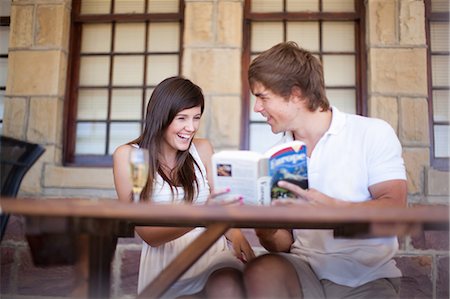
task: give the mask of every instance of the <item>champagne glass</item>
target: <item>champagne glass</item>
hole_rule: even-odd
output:
[[[139,148],[133,148],[130,152],[129,160],[131,177],[133,188],[132,186],[133,196],[133,202],[139,202],[141,192],[147,181],[148,175],[149,153],[147,149]]]

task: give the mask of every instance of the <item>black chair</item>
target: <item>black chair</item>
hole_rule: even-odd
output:
[[[8,197],[15,197],[18,193],[21,182],[27,172],[44,152],[45,148],[40,145],[27,142],[4,136],[0,136],[0,172],[1,192],[1,196]],[[0,242],[4,235],[9,218],[9,214],[1,214],[0,218],[1,229]]]

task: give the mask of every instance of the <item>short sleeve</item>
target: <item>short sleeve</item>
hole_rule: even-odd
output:
[[[402,148],[399,140],[392,127],[387,122],[377,119],[372,119],[373,123],[368,129],[366,137],[366,155],[368,170],[368,180],[369,186],[385,181],[397,179],[406,180],[406,176],[404,162],[402,156]]]

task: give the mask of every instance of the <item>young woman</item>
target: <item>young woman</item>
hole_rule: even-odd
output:
[[[213,152],[211,144],[205,139],[194,139],[204,108],[204,99],[201,89],[190,81],[180,77],[171,77],[161,82],[154,90],[148,104],[144,131],[141,136],[127,144],[118,147],[113,155],[114,167],[114,181],[119,200],[127,202],[132,202],[132,184],[129,171],[129,153],[134,146],[148,149],[150,154],[148,179],[139,200],[157,203],[176,203],[187,202],[193,204],[206,204],[213,193],[210,158]],[[244,297],[241,273],[243,267],[242,260],[251,260],[254,254],[249,244],[240,231],[232,229],[220,239],[164,294],[165,299],[185,295],[200,294],[207,297],[236,298]],[[204,230],[204,228],[136,227],[136,231],[143,240],[139,271],[138,292],[142,291],[170,262],[176,256]],[[228,248],[227,239],[233,243],[233,249]]]

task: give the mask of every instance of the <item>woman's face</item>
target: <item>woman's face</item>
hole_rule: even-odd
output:
[[[192,108],[186,109],[179,112],[172,121],[166,130],[163,138],[162,149],[163,153],[169,151],[184,151],[188,150],[192,140],[199,127],[201,116],[201,107],[197,106]]]

